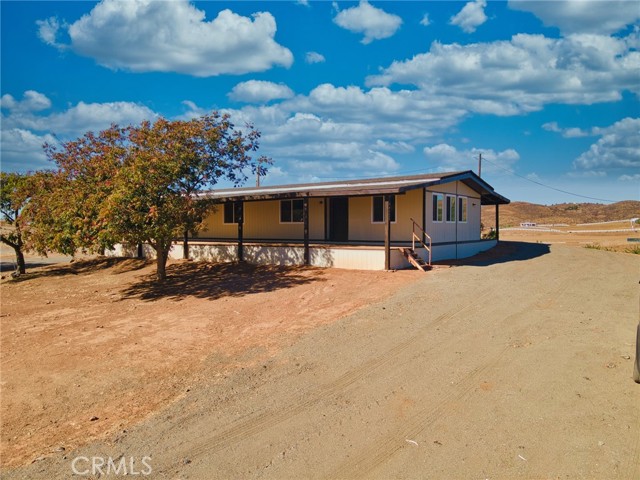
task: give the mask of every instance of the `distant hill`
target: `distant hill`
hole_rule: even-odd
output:
[[[542,205],[523,202],[513,202],[508,205],[501,205],[499,209],[500,215],[500,224],[502,228],[518,226],[523,222],[534,222],[540,224],[566,224],[573,225],[581,223],[589,223],[622,220],[640,217],[640,201],[623,201],[611,204],[581,203],[567,203],[551,205]],[[482,208],[482,221],[486,229],[495,225],[495,207],[487,206]]]

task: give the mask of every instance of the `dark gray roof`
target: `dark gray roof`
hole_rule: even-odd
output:
[[[329,182],[253,187],[242,187],[227,189],[218,189],[205,192],[202,196],[222,203],[230,201],[248,201],[308,197],[357,196],[369,195],[400,194],[410,190],[454,182],[461,181],[480,194],[482,205],[508,204],[510,200],[495,192],[491,186],[471,171],[459,171],[405,176],[349,180]]]

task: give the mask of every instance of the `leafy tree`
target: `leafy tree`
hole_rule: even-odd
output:
[[[37,178],[36,193],[25,213],[29,220],[28,240],[31,246],[41,254],[52,251],[74,256],[77,251],[100,253],[116,244],[119,239],[112,236],[105,219],[100,215],[104,203],[113,190],[113,179],[124,160],[126,151],[125,142],[125,130],[114,126],[97,134],[90,132],[75,140],[63,143],[57,147],[46,143],[44,147],[48,158],[56,164],[57,170],[51,174]]]
[[[12,173],[0,172],[0,210],[7,226],[2,225],[2,231],[0,234],[0,241],[14,249],[16,257],[17,272],[23,274],[27,271],[24,256],[24,219],[22,214],[30,196],[30,187],[29,189],[30,176],[16,173]]]
[[[90,132],[75,141],[63,143],[61,147],[45,146],[46,152],[59,168],[42,189],[52,193],[48,200],[44,194],[32,210],[32,221],[41,235],[33,240],[40,250],[55,250],[70,254],[79,249],[97,252],[121,242],[131,244],[148,243],[157,253],[157,278],[162,281],[166,276],[166,263],[172,242],[186,231],[196,231],[205,213],[212,205],[198,195],[224,177],[236,186],[246,181],[248,172],[265,174],[270,160],[264,157],[254,160],[250,154],[258,149],[260,133],[249,124],[242,131],[235,128],[228,117],[215,112],[189,121],[171,121],[161,118],[154,122],[146,121],[139,125],[122,128],[115,126],[96,135]]]
[[[169,121],[161,118],[154,123],[146,122],[127,129],[128,151],[124,162],[114,179],[114,191],[108,198],[102,213],[113,235],[131,243],[148,243],[157,253],[157,278],[162,281],[166,276],[166,263],[172,242],[186,229],[196,230],[202,218],[211,205],[208,201],[201,198],[198,194],[224,177],[236,186],[246,181],[248,171],[266,173],[265,165],[271,161],[263,157],[255,161],[249,154],[258,149],[259,132],[248,124],[244,132],[235,129],[228,116],[215,113],[188,121]]]

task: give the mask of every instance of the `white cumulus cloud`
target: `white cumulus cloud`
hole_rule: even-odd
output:
[[[51,107],[51,100],[43,94],[32,90],[28,90],[24,92],[22,100],[16,100],[12,95],[8,94],[3,95],[0,100],[0,107],[16,112],[31,112],[44,110]]]
[[[640,54],[634,46],[637,34],[622,38],[585,34],[556,39],[540,35],[518,34],[508,40],[464,45],[433,43],[429,51],[403,61],[395,61],[379,74],[367,78],[367,85],[412,84],[431,94],[466,100],[470,111],[500,115],[513,115],[538,110],[548,103],[589,104],[619,100],[624,89],[640,94],[640,84],[637,80],[637,73],[640,66]]]
[[[474,0],[476,1],[469,2],[463,7],[461,11],[450,19],[450,23],[459,27],[466,33],[473,33],[477,27],[483,24],[487,19],[484,9],[486,6],[486,0]]]
[[[284,99],[294,97],[294,92],[288,86],[267,81],[250,80],[236,85],[228,95],[233,100],[252,103],[264,103],[276,99]]]
[[[503,170],[512,171],[514,165],[521,157],[515,149],[508,149],[498,152],[491,149],[473,148],[469,149],[459,150],[455,147],[447,144],[442,143],[436,145],[424,148],[423,153],[430,165],[437,167],[440,171],[477,170],[478,160],[479,154],[482,154],[482,159],[490,161],[482,163],[482,172],[494,172]]]
[[[584,130],[576,127],[565,128],[561,128],[556,122],[549,122],[542,125],[543,130],[551,131],[556,133],[560,133],[565,138],[574,138],[585,137],[591,135],[590,132]]]
[[[636,182],[640,182],[640,173],[636,174],[632,174],[632,175],[627,174],[621,175],[618,179],[622,181]]]
[[[48,115],[33,115],[29,113],[17,112],[3,118],[3,128],[20,128],[38,131],[49,131],[58,134],[77,136],[89,130],[98,131],[107,128],[113,123],[123,126],[147,120],[153,120],[157,115],[146,106],[128,102],[86,103],[81,101],[76,105],[71,107],[66,110]]]
[[[47,159],[43,149],[43,144],[47,143],[56,144],[56,140],[51,134],[39,135],[30,131],[16,128],[8,129],[3,128],[1,134],[0,150],[2,158],[2,165],[3,171],[15,171],[22,172],[42,168],[50,168],[53,166]]]
[[[78,137],[88,131],[99,131],[107,128],[113,123],[123,126],[157,118],[157,114],[146,106],[128,102],[89,103],[81,102],[64,110],[47,113],[42,112],[52,107],[51,102],[44,94],[30,90],[24,93],[21,101],[8,94],[3,95],[1,100],[2,108],[8,110],[8,114],[2,114],[2,142],[1,146],[3,169],[23,171],[30,169],[50,167],[45,158],[42,148],[43,142],[54,143]]]
[[[321,63],[325,62],[325,57],[321,54],[317,52],[311,51],[312,52],[307,52],[305,58],[306,63],[310,64]]]
[[[606,128],[594,128],[593,131],[602,137],[596,143],[592,144],[588,150],[580,155],[573,163],[574,168],[581,170],[597,170],[626,169],[638,171],[640,167],[640,118],[631,118],[627,117]]]
[[[393,36],[400,27],[402,23],[402,19],[396,15],[388,13],[381,9],[372,6],[365,0],[361,0],[358,6],[349,8],[338,12],[333,21],[341,27],[355,33],[364,33],[363,44],[368,44],[375,40],[383,39]]]
[[[527,11],[532,13],[542,20],[545,25],[558,27],[564,34],[577,33],[585,33],[608,34],[619,31],[628,25],[632,25],[640,19],[640,7],[637,1],[621,0],[579,0],[529,1],[515,0],[509,0],[509,7],[515,10]]]
[[[64,49],[66,47],[57,41],[58,32],[64,26],[60,22],[57,17],[53,16],[43,20],[36,21],[36,25],[38,26],[38,37],[45,43],[60,49]]]
[[[277,28],[275,18],[268,12],[255,13],[251,18],[241,16],[227,9],[220,11],[215,19],[206,22],[205,13],[185,0],[178,0],[163,2],[148,0],[102,0],[88,14],[66,27],[71,41],[69,46],[75,53],[95,59],[99,64],[112,69],[121,69],[137,72],[175,72],[201,77],[264,71],[278,65],[288,67],[293,63],[293,56],[290,50],[278,44],[274,39]],[[56,46],[56,35],[61,26],[56,20],[51,18],[39,22],[41,40]]]

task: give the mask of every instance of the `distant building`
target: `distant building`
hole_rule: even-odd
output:
[[[520,227],[526,228],[529,227],[535,227],[538,225],[534,222],[522,222],[524,223],[520,223]]]

